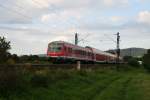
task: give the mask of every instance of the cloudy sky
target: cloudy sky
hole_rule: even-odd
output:
[[[121,48],[135,47],[150,48],[150,0],[0,0],[0,36],[5,36],[11,43],[12,48],[11,53],[16,53],[20,55],[25,54],[41,54],[46,53],[48,43],[55,40],[61,40],[73,43],[74,41],[74,34],[75,32],[79,33],[79,39],[85,39],[78,44],[84,46],[88,45],[102,50],[114,49],[116,44],[112,41],[116,39],[115,33],[120,32],[121,36]]]

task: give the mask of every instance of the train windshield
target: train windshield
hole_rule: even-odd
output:
[[[60,43],[52,43],[50,44],[49,45],[49,50],[47,51],[52,52],[60,52],[62,49],[62,44]]]

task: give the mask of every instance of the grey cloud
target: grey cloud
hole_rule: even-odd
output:
[[[57,3],[53,3],[47,2],[49,3],[48,5],[50,6],[46,7],[42,7],[42,3],[40,6],[40,3],[34,3],[32,0],[1,0],[0,9],[1,14],[0,18],[0,22],[3,23],[32,23],[33,21],[38,19],[41,15],[49,13],[60,13],[60,12],[69,10],[72,11],[81,11],[81,13],[86,12],[93,9],[94,10],[100,11],[104,10],[109,7],[106,6],[104,2],[104,0],[88,0],[84,1],[80,0],[73,1],[69,0],[64,0],[63,2]],[[124,5],[121,1],[115,0],[114,3],[115,4],[114,6],[118,4],[120,6],[116,6],[118,7]],[[114,8],[110,6],[110,10],[112,8]],[[122,1],[127,1],[128,0],[124,0]],[[38,2],[38,0],[36,1]]]
[[[103,35],[107,34],[115,39],[115,33],[119,31],[121,33],[122,47],[138,46],[145,47],[150,47],[149,42],[150,32],[149,25],[135,22],[137,21],[131,18],[127,18],[118,22],[114,22],[110,21],[109,16],[103,13],[110,13],[113,10],[120,10],[121,7],[124,11],[124,5],[121,1],[115,0],[116,3],[114,3],[110,6],[104,4],[103,0],[89,0],[85,1],[79,0],[74,1],[68,0],[64,0],[64,2],[58,3],[53,3],[46,7],[40,8],[40,5],[36,4],[34,6],[28,2],[26,2],[31,0],[8,0],[7,2],[3,0],[5,5],[10,9],[14,9],[32,18],[24,18],[23,15],[20,15],[7,9],[0,7],[0,35],[6,35],[8,39],[12,42],[12,48],[11,52],[21,54],[33,54],[46,53],[47,44],[54,39],[60,39],[64,37],[68,39],[65,40],[74,43],[74,33],[77,32],[81,34],[79,38],[84,38],[87,34],[91,35],[86,39],[85,43],[82,42],[79,44],[83,46],[88,45],[104,50],[115,48],[115,44],[111,41],[107,42],[106,40],[109,39]],[[56,14],[53,20],[51,19],[44,23],[40,22],[41,16],[48,14],[52,14]],[[18,8],[13,5],[19,5],[25,9]],[[67,14],[60,16],[62,12],[67,12]],[[142,42],[137,42],[137,46],[134,41],[142,40]],[[129,43],[131,39],[134,43]],[[120,5],[116,8],[115,7],[116,5]],[[107,12],[109,8],[111,11]],[[81,15],[78,17],[77,15]],[[58,17],[59,19],[55,18]],[[111,18],[111,13],[110,16]]]

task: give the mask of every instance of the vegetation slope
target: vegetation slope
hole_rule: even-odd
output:
[[[21,80],[16,83],[17,84],[16,88],[11,90],[10,88],[5,90],[1,91],[0,100],[150,100],[150,74],[145,71],[144,69],[140,69],[124,71],[118,71],[110,69],[89,70],[80,71],[70,70],[56,70],[58,71],[43,69],[45,70],[34,71],[26,72],[22,75],[23,74],[20,75],[21,79]]]

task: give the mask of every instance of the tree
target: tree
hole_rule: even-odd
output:
[[[140,65],[138,61],[139,61],[139,59],[131,56],[124,56],[123,58],[124,62],[126,62],[133,67],[139,67]]]
[[[11,58],[17,63],[21,60],[20,59],[17,54],[13,54],[12,56],[11,54]]]
[[[150,71],[150,49],[146,52],[148,53],[144,55],[143,59],[144,67]]]
[[[125,62],[128,62],[134,57],[130,56],[124,56],[123,59]]]
[[[4,37],[0,37],[0,63],[5,63],[10,55],[11,54],[7,51],[11,49],[10,42],[11,41],[6,41],[6,38]]]
[[[133,59],[129,59],[128,64],[132,66],[133,67],[140,67],[140,65],[137,59],[135,58],[131,58]]]
[[[29,56],[27,55],[23,55],[20,57],[20,61],[23,63],[28,61]]]
[[[38,61],[39,59],[40,58],[36,55],[30,55],[28,59],[28,61]]]

